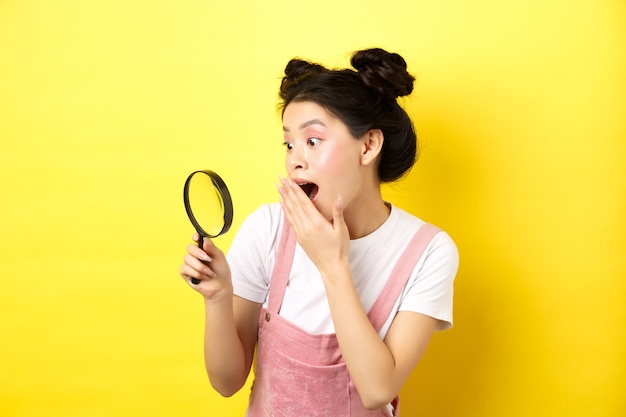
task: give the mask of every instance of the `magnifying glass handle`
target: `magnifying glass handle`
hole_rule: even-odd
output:
[[[199,248],[203,248],[203,238],[202,234],[199,234],[198,246]],[[192,278],[191,280],[192,284],[196,285],[200,283],[200,280],[196,278]]]

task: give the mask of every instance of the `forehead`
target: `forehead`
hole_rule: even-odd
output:
[[[285,109],[283,116],[283,127],[285,131],[293,131],[302,129],[314,124],[320,125],[320,124],[326,127],[331,127],[338,124],[344,125],[337,117],[323,107],[316,103],[311,101],[303,101],[301,102],[291,102]]]

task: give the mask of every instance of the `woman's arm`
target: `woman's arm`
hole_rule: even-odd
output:
[[[258,321],[261,305],[231,294],[220,300],[205,300],[205,309],[206,313],[204,353],[206,370],[212,386],[223,396],[228,397],[236,393],[245,383],[250,371],[257,339]]]
[[[424,352],[435,329],[437,319],[417,313],[409,312],[398,312],[383,342],[370,322],[361,304],[347,269],[337,269],[331,278],[323,271],[324,282],[337,337],[344,359],[364,406],[370,409],[379,409],[390,403],[397,394]]]
[[[237,392],[245,383],[250,370],[257,338],[258,318],[260,313],[261,305],[233,295],[230,267],[222,251],[209,240],[205,238],[202,250],[195,245],[188,245],[188,252],[180,269],[180,274],[191,287],[203,295],[205,303],[205,336],[204,353],[206,370],[212,386],[223,396],[230,396]],[[199,284],[192,284],[192,278],[199,280]],[[194,240],[198,241],[198,236],[194,235]]]

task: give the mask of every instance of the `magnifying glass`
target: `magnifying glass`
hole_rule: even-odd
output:
[[[183,195],[185,208],[190,221],[199,235],[198,246],[202,248],[204,238],[215,238],[227,232],[232,224],[233,214],[233,208],[231,196],[225,183],[219,175],[209,170],[200,170],[191,173],[186,180]],[[192,284],[198,284],[200,280],[192,278]]]

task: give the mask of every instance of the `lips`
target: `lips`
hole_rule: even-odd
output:
[[[309,198],[309,199],[313,200],[317,194],[319,189],[317,185],[313,183],[302,183],[298,184],[300,187]]]

